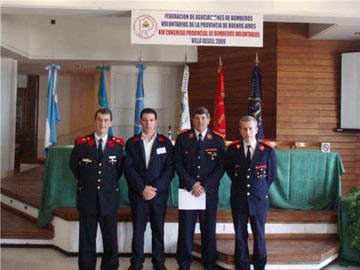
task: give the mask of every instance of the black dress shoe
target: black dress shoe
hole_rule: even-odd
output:
[[[130,267],[126,270],[143,270],[142,266],[141,268],[137,268],[133,266],[128,266]]]
[[[166,266],[164,265],[160,265],[162,266],[153,267],[153,270],[168,270]]]

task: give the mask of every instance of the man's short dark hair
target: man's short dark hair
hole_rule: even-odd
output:
[[[112,111],[110,109],[106,108],[102,108],[98,109],[95,113],[95,121],[97,118],[98,114],[101,114],[110,115],[110,121],[112,121]]]
[[[199,107],[195,108],[195,109],[193,113],[193,117],[198,114],[202,115],[203,114],[204,114],[208,117],[206,118],[210,118],[210,114],[207,108],[203,107]]]
[[[141,112],[140,116],[140,120],[142,118],[143,114],[154,114],[156,121],[157,119],[157,114],[155,110],[151,108],[144,108]]]

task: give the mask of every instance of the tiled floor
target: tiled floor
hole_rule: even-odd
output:
[[[50,248],[35,248],[1,247],[1,269],[4,270],[77,270],[77,256],[68,256],[57,250]],[[360,267],[342,267],[335,263],[325,268],[327,270],[360,270]],[[128,268],[129,264],[129,257],[120,257],[120,265],[119,270],[124,270]],[[172,257],[167,259],[166,264],[169,270],[176,270],[177,268],[176,260]],[[202,270],[202,267],[198,261],[194,261],[191,268],[193,270]],[[144,270],[152,270],[151,260],[147,258],[144,266]],[[100,258],[96,261],[100,266]]]

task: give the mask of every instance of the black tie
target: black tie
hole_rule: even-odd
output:
[[[203,141],[202,135],[200,132],[198,136],[197,146],[197,150],[200,151]]]
[[[247,152],[246,158],[247,164],[247,169],[250,165],[251,159],[251,152],[250,151],[251,145],[247,145],[247,149],[248,147]]]
[[[98,154],[99,160],[102,160],[103,152],[102,145],[103,141],[104,140],[100,139],[98,141]]]

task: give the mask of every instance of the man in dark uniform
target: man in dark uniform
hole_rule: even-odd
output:
[[[89,135],[77,138],[70,159],[70,167],[73,173],[78,180],[77,203],[77,207],[79,211],[79,258],[78,262],[80,270],[94,270],[96,266],[96,240],[97,224],[99,223],[102,234],[103,242],[103,254],[101,264],[101,270],[111,270],[118,269],[119,264],[118,259],[117,224],[117,212],[119,205],[119,192],[118,181],[122,172],[122,165],[124,141],[121,139],[108,134],[108,130],[112,123],[112,112],[108,109],[99,109],[95,114],[95,132]]]
[[[216,245],[216,217],[218,198],[218,193],[219,183],[224,173],[223,160],[225,149],[224,139],[219,135],[208,128],[210,120],[210,115],[207,109],[203,107],[195,108],[192,121],[194,128],[189,130],[184,130],[178,135],[175,146],[175,165],[179,178],[179,188],[185,189],[192,192],[194,196],[199,196],[206,192],[206,210],[179,210],[179,225],[177,249],[176,258],[181,270],[189,269],[192,262],[192,252],[195,226],[197,217],[199,215],[201,235],[201,248],[202,246],[201,258],[204,269],[209,270],[216,269],[217,254]]]
[[[133,231],[131,264],[128,270],[138,270],[143,269],[143,264],[145,259],[144,252],[144,235],[148,218],[149,215],[152,234],[152,261],[154,270],[166,270],[165,262],[164,239],[164,226],[169,190],[169,186],[174,174],[173,146],[170,140],[164,136],[156,132],[157,120],[157,115],[156,111],[150,108],[146,108],[141,111],[140,120],[142,128],[142,132],[127,140],[126,145],[125,172],[124,171],[129,188],[129,196],[132,214]]]
[[[277,164],[274,149],[266,144],[260,142],[256,140],[256,136],[258,129],[256,119],[251,116],[245,116],[240,119],[240,132],[243,140],[236,141],[229,145],[227,151],[225,159],[225,169],[232,182],[230,199],[236,237],[235,246],[235,270],[250,270],[247,223],[249,219],[254,239],[254,270],[264,270],[267,260],[265,237],[265,224],[269,207],[268,190],[271,184],[276,177],[277,169]]]

